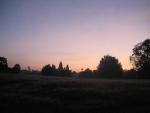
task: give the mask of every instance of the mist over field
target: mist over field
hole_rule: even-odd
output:
[[[149,104],[150,106],[150,97],[149,99],[150,91],[150,80],[136,80],[128,79],[124,80],[120,79],[102,79],[82,78],[66,77],[46,76],[32,75],[0,74],[0,104],[2,108],[0,113],[6,113],[10,112],[15,113],[28,113],[26,112],[35,113],[48,113],[46,112],[55,113],[62,113],[69,112],[73,113],[77,112],[88,113],[94,112],[93,113],[140,113],[142,112],[147,113],[150,111]]]

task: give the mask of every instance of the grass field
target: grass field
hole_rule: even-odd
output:
[[[93,79],[66,77],[43,76],[41,75],[27,75],[19,74],[21,75],[9,74],[0,74],[0,107],[1,105],[0,113],[80,113],[78,112],[85,113],[150,113],[150,80],[135,80],[103,79],[99,79],[93,78]]]

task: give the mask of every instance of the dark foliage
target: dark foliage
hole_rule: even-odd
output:
[[[4,57],[0,57],[0,72],[7,72],[8,68],[7,59]]]
[[[66,75],[70,75],[71,74],[71,70],[69,69],[69,65],[67,65],[65,69],[64,67],[64,74]]]
[[[49,64],[43,67],[41,72],[42,72],[43,75],[62,75],[60,76],[65,75],[70,75],[71,74],[71,70],[70,70],[68,65],[67,64],[66,68],[64,68],[62,62],[60,62],[58,69],[56,67],[53,63],[51,67]]]
[[[99,75],[102,77],[106,77],[110,78],[117,77],[121,77],[122,73],[122,67],[117,58],[113,57],[109,55],[107,55],[103,57],[100,61],[100,63],[97,68],[98,74]]]
[[[56,74],[57,72],[56,66],[53,64],[52,65],[52,74]]]
[[[12,67],[12,72],[15,73],[20,73],[21,69],[21,66],[19,64],[15,64],[13,68]]]
[[[146,39],[146,40],[135,45],[135,47],[133,49],[133,53],[130,57],[130,61],[131,61],[135,68],[139,73],[140,74],[144,76],[142,77],[150,77],[150,76],[148,76],[150,72],[150,39]]]
[[[61,74],[65,71],[64,70],[62,62],[60,62],[58,68],[58,73]]]
[[[52,66],[51,68],[50,64],[45,65],[42,69],[42,74],[45,75],[51,75],[52,73]]]
[[[139,78],[136,70],[132,69],[128,70],[124,70],[123,77],[124,78],[132,79],[136,79]]]
[[[69,71],[69,66],[67,65],[65,69],[65,70]]]
[[[91,70],[89,68],[85,69],[85,70],[80,72],[80,77],[89,77],[87,78],[92,77],[93,77],[94,74],[93,74],[92,70]]]

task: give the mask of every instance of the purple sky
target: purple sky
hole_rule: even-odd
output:
[[[113,56],[117,57],[122,64],[124,69],[129,69],[131,66],[129,62],[129,57],[132,53],[134,45],[150,37],[150,0],[0,0],[0,56],[5,56],[8,60],[9,66],[12,66],[17,63],[21,64],[22,68],[26,68],[27,66],[31,66],[31,68],[40,70],[43,65],[48,64],[54,64],[58,65],[60,61],[63,61],[64,65],[69,64],[72,69],[78,71],[82,68],[87,68],[96,69],[97,66],[101,58],[105,55],[109,54]]]

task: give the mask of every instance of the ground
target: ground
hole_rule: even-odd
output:
[[[61,113],[75,113],[79,112],[84,113],[150,113],[150,80],[134,80],[124,79],[126,80],[120,79],[109,79],[87,78],[65,77],[45,76],[37,75],[13,74],[0,74],[0,105],[1,107],[0,112],[3,113]]]

